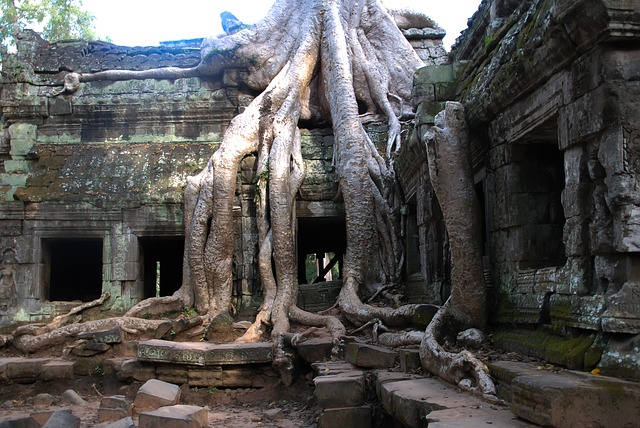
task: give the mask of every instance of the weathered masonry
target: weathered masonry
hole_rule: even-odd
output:
[[[200,40],[163,43],[160,47],[122,47],[100,42],[74,42],[50,44],[31,31],[21,33],[17,41],[18,52],[4,60],[2,95],[2,134],[0,153],[0,261],[3,270],[2,285],[6,297],[0,310],[0,324],[38,319],[64,312],[78,301],[90,301],[109,291],[111,309],[121,312],[146,297],[170,295],[181,286],[184,244],[183,193],[187,178],[199,171],[217,148],[231,119],[248,105],[256,94],[239,84],[242,69],[230,69],[211,79],[142,80],[87,83],[75,95],[52,97],[67,69],[83,72],[124,69],[139,70],[165,66],[192,67],[200,61]],[[307,177],[298,195],[298,258],[301,284],[323,281],[323,286],[304,286],[299,304],[312,310],[332,305],[340,286],[340,270],[346,236],[343,204],[334,201],[337,190],[333,165],[333,137],[330,128],[303,129],[303,152]],[[234,261],[235,307],[250,314],[262,300],[257,268],[257,232],[255,220],[255,158],[247,157],[240,164],[235,207],[236,225]],[[445,63],[447,54],[442,46],[444,30],[434,27],[403,30],[427,64]],[[386,143],[386,128],[370,123],[369,130],[374,140]]]
[[[403,214],[406,253],[404,270],[409,301],[441,303],[448,297],[451,266],[447,238],[438,203],[429,184],[422,131],[448,99],[465,104],[476,190],[483,209],[483,256],[490,299],[494,343],[505,349],[526,353],[575,369],[601,368],[602,372],[640,380],[640,50],[640,0],[485,0],[448,57],[442,47],[442,29],[402,29],[428,65],[416,73],[414,89],[415,127],[395,162],[405,199]],[[20,34],[17,54],[4,59],[0,102],[2,121],[0,148],[0,324],[45,318],[109,291],[113,311],[124,310],[145,297],[170,294],[180,286],[184,240],[182,194],[187,179],[205,165],[229,123],[256,95],[238,83],[242,69],[231,69],[214,78],[85,83],[74,96],[49,97],[67,68],[86,73],[110,69],[147,69],[163,66],[194,66],[200,59],[199,40],[167,43],[159,47],[125,48],[97,42],[45,43],[33,31]],[[307,175],[297,200],[297,234],[302,306],[313,311],[331,304],[340,286],[341,253],[344,249],[344,209],[335,199],[337,187],[333,175],[333,138],[329,127],[303,130],[303,153]],[[238,170],[234,272],[236,307],[250,313],[260,301],[261,288],[256,268],[255,161],[247,156]],[[373,140],[382,144],[387,136],[385,126],[368,124]]]
[[[492,307],[491,313],[496,344],[506,349],[531,354],[571,368],[590,370],[597,366],[607,373],[640,379],[640,105],[640,1],[631,0],[497,0],[484,2],[455,46],[450,65],[424,68],[417,73],[414,88],[418,127],[432,122],[445,100],[463,101],[470,133],[476,190],[484,209],[483,252]],[[435,300],[444,294],[448,273],[446,241],[439,223],[439,208],[430,188],[424,162],[415,161],[425,157],[424,145],[416,143],[402,156],[398,166],[414,218],[422,261],[412,269],[426,280],[428,295]]]

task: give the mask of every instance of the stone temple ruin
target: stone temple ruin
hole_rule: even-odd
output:
[[[405,141],[394,165],[404,194],[405,265],[406,293],[408,302],[442,304],[449,294],[450,254],[440,208],[430,183],[421,128],[431,125],[446,101],[459,101],[465,105],[476,193],[482,208],[482,246],[493,347],[534,357],[564,368],[640,381],[640,92],[640,3],[636,0],[484,0],[450,54],[442,46],[443,31],[438,28],[407,28],[402,31],[427,65],[415,74],[413,103],[416,119],[405,124]],[[219,77],[85,83],[76,95],[51,97],[66,69],[87,72],[118,69],[141,70],[164,66],[191,67],[200,61],[199,40],[168,42],[156,47],[122,47],[100,42],[47,43],[32,31],[19,34],[16,54],[4,57],[0,98],[0,325],[43,321],[110,292],[109,310],[121,313],[146,297],[171,295],[181,285],[184,247],[183,193],[186,180],[205,165],[232,118],[256,95],[237,83],[243,69],[226,69]],[[331,128],[304,130],[302,147],[306,174],[297,202],[297,251],[300,289],[299,306],[313,312],[332,306],[340,288],[341,257],[345,247],[345,212],[336,195]],[[239,318],[254,316],[260,302],[261,288],[256,266],[255,157],[246,157],[239,168],[235,209],[234,302]],[[366,127],[374,142],[384,145],[387,128],[373,123]]]

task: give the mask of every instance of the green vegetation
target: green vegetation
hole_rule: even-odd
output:
[[[72,39],[96,40],[93,22],[95,18],[92,14],[83,9],[82,0],[0,0],[0,8],[3,12],[0,16],[0,52],[5,52],[13,46],[15,34],[23,29],[32,29],[39,32],[45,39],[51,42]]]

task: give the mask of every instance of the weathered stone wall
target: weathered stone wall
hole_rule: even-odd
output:
[[[0,324],[44,319],[77,304],[66,301],[49,302],[52,265],[62,259],[67,269],[82,271],[73,254],[65,257],[55,253],[59,242],[68,242],[71,254],[75,242],[87,241],[102,248],[102,266],[98,286],[89,293],[77,293],[78,298],[106,291],[111,292],[110,307],[115,311],[123,311],[156,290],[150,280],[167,277],[167,272],[148,264],[149,255],[161,253],[163,270],[168,263],[177,271],[182,259],[175,254],[184,237],[182,194],[187,178],[200,170],[220,143],[230,120],[250,103],[256,94],[240,85],[242,69],[228,69],[216,77],[157,80],[100,81],[83,83],[77,94],[52,97],[68,69],[82,73],[124,69],[141,70],[166,66],[193,67],[200,61],[200,40],[165,43],[157,47],[122,47],[100,42],[76,42],[49,44],[32,31],[25,31],[18,36],[16,54],[4,57],[0,103],[0,267],[3,271]],[[242,311],[252,311],[261,300],[261,288],[256,265],[257,237],[254,202],[255,158],[250,155],[240,163],[235,207],[234,306]],[[330,128],[302,130],[302,151],[307,173],[299,193],[298,218],[344,219],[343,204],[334,201],[338,190],[333,168],[333,137]],[[429,64],[443,63],[447,55],[442,46],[443,31],[429,23],[434,28],[402,28],[419,55]],[[382,148],[386,142],[386,127],[372,123],[367,127],[374,141]],[[69,289],[89,288],[85,283],[68,284]],[[170,291],[180,286],[173,271]]]
[[[640,328],[640,272],[639,239],[640,209],[638,164],[640,119],[640,2],[633,0],[530,0],[519,2],[495,0],[484,2],[454,50],[452,65],[426,68],[417,74],[415,96],[420,121],[429,122],[442,101],[436,89],[446,81],[450,98],[464,102],[472,143],[471,153],[482,198],[485,202],[487,266],[497,294],[491,314],[495,325],[525,328],[523,334],[495,334],[502,346],[522,350],[576,368],[593,368],[597,363],[605,371],[640,378],[640,362],[637,358]],[[557,341],[564,337],[580,337],[577,357],[567,358],[570,348]]]

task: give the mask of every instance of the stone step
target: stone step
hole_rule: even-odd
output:
[[[0,358],[0,379],[7,381],[18,383],[32,383],[41,380],[49,381],[63,379],[73,379],[73,372],[74,362],[56,358],[36,358],[9,357],[5,358]]]
[[[200,366],[223,365],[242,365],[272,363],[272,346],[271,342],[247,343],[234,343],[216,344],[205,342],[174,342],[154,339],[138,342],[137,358],[142,361],[161,363],[183,364]]]
[[[640,406],[640,383],[625,381],[620,379],[567,370],[557,372],[540,370],[528,363],[502,361],[491,363],[489,367],[492,375],[497,382],[499,394],[511,402],[511,411],[520,417],[541,425],[558,427],[592,426],[611,427],[637,426]]]
[[[488,403],[477,397],[470,394],[461,392],[456,388],[435,378],[426,377],[396,372],[379,371],[375,373],[376,392],[385,411],[405,427],[456,427],[473,428],[489,425],[493,427],[508,428],[523,428],[536,426],[527,422],[520,420],[507,408],[500,405]]]

